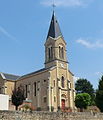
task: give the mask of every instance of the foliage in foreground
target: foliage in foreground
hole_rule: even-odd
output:
[[[102,76],[99,82],[98,88],[96,92],[96,104],[98,108],[99,108],[102,113],[103,111],[103,76]]]
[[[75,99],[75,103],[76,107],[82,109],[80,110],[84,109],[88,109],[86,108],[90,105],[91,101],[91,96],[87,93],[79,93],[81,94],[77,94]]]
[[[77,92],[77,94],[80,93],[88,93],[91,97],[91,105],[94,105],[95,103],[95,95],[94,91],[93,86],[87,79],[78,79],[76,83],[75,84],[75,88]]]
[[[18,110],[18,106],[22,104],[24,99],[26,99],[24,97],[24,93],[23,88],[22,90],[19,86],[18,89],[14,89],[14,91],[12,93],[12,102],[14,106],[15,104],[16,110]]]

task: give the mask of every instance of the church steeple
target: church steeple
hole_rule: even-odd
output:
[[[59,24],[56,18],[54,10],[53,13],[50,25],[47,37],[47,39],[50,37],[55,38],[59,38],[57,37],[62,36],[61,30],[60,29]]]
[[[67,65],[66,50],[66,43],[61,32],[58,21],[57,21],[54,11],[53,12],[53,13],[49,29],[45,45],[45,66],[46,68],[54,66],[59,66],[59,64],[65,64],[66,67]]]

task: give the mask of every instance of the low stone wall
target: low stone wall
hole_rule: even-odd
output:
[[[23,112],[7,111],[0,111],[0,120],[103,120],[103,114],[101,113],[94,114],[92,113],[63,113],[59,112],[55,113],[49,112]]]

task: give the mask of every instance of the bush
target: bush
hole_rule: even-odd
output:
[[[82,109],[80,110],[84,109],[88,109],[86,108],[90,105],[91,101],[91,98],[89,94],[87,93],[79,93],[81,94],[77,94],[75,99],[75,103],[76,107]]]

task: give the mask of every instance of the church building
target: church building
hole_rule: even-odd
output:
[[[16,87],[23,87],[25,96],[27,100],[30,100],[32,105],[35,109],[36,110],[49,111],[53,111],[55,112],[59,110],[69,109],[74,110],[75,108],[75,103],[74,105],[75,97],[75,90],[73,76],[74,76],[71,72],[68,67],[67,53],[66,47],[66,43],[61,32],[58,21],[57,20],[54,11],[53,12],[53,13],[49,29],[45,44],[45,66],[44,68],[39,70],[25,75],[20,77],[16,80]]]
[[[55,112],[61,110],[72,110],[72,112],[75,108],[75,102],[74,104],[75,98],[75,91],[74,82],[73,78],[74,76],[68,67],[67,52],[66,47],[66,43],[61,32],[58,21],[57,20],[54,11],[53,12],[53,13],[49,29],[45,44],[45,64],[44,68],[34,72],[21,76],[13,75],[5,73],[1,73],[0,71],[0,94],[10,95],[9,96],[9,110],[13,110],[15,108],[14,107],[11,102],[12,91],[16,88],[21,87],[23,88],[25,97],[27,101],[29,101],[34,109],[36,110],[47,111],[53,111]]]

